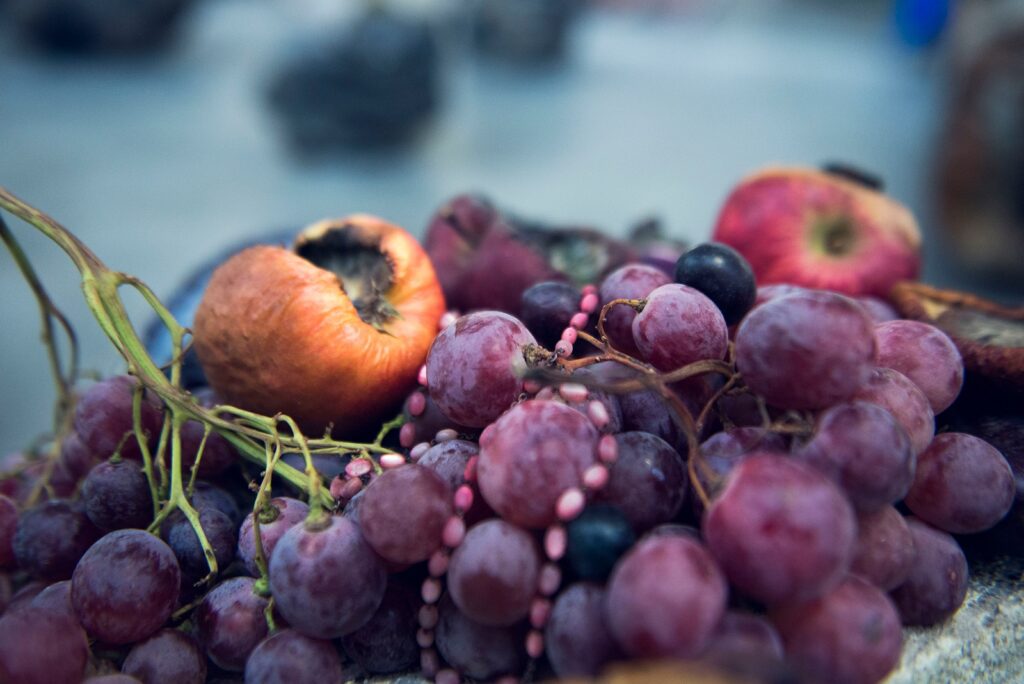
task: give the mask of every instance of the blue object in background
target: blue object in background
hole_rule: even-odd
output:
[[[899,36],[906,43],[912,46],[921,47],[934,43],[942,33],[948,21],[952,4],[951,0],[895,0],[893,14]]]

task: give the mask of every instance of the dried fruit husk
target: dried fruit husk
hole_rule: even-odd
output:
[[[943,290],[915,282],[900,282],[892,289],[891,299],[904,317],[933,324],[951,337],[963,357],[965,369],[968,373],[982,376],[996,385],[1024,389],[1024,308],[1008,308],[973,295],[951,290]]]

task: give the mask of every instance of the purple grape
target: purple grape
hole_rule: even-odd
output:
[[[726,612],[711,638],[711,643],[701,656],[717,664],[724,664],[737,660],[759,663],[781,663],[784,659],[784,651],[781,638],[772,623],[762,616],[730,610]]]
[[[608,577],[619,558],[633,546],[636,537],[632,526],[619,508],[613,505],[601,503],[591,503],[566,526],[567,538],[565,561],[576,577],[583,580],[604,581]]]
[[[481,493],[491,507],[510,523],[529,528],[543,528],[555,520],[555,503],[567,488],[580,486],[583,471],[595,462],[599,433],[591,422],[580,413],[556,401],[544,400],[527,400],[512,407],[482,435],[477,475]]]
[[[615,299],[644,299],[657,288],[671,282],[670,276],[656,267],[639,264],[627,264],[608,275],[601,284],[599,294],[602,307]],[[635,310],[623,303],[611,308],[605,318],[605,330],[612,345],[616,348],[636,358],[640,355],[633,337],[632,324],[637,315]]]
[[[536,543],[528,532],[501,519],[492,519],[477,524],[468,531],[463,541],[451,556],[446,584],[458,608],[475,622],[493,626],[505,626],[513,624],[527,615],[536,587],[541,559]]]
[[[179,565],[183,582],[191,584],[200,580],[209,574],[210,568],[196,532],[189,520],[179,512],[175,512],[161,525],[161,536],[175,554]],[[237,528],[228,516],[219,510],[207,507],[198,510],[200,524],[216,558],[219,572],[227,567],[234,557],[237,540]]]
[[[670,282],[657,288],[647,296],[645,306],[632,322],[634,341],[643,358],[662,371],[670,371],[700,360],[724,358],[728,347],[728,330],[721,311],[709,298],[694,288]]]
[[[687,447],[686,438],[673,416],[672,410],[658,393],[653,391],[638,391],[617,396],[622,416],[623,431],[633,431],[646,432],[659,437],[678,451],[685,453]]]
[[[858,533],[853,560],[850,568],[851,572],[862,577],[884,591],[890,591],[905,581],[909,575],[915,558],[915,550],[910,530],[903,516],[892,506],[886,506],[874,512],[860,515],[858,519]]]
[[[968,566],[963,552],[952,536],[913,518],[908,518],[907,523],[912,536],[915,556],[908,578],[890,594],[899,612],[903,624],[910,626],[928,626],[939,623],[951,615],[960,607],[966,595],[968,579]]]
[[[293,498],[285,497],[278,497],[270,500],[266,509],[260,512],[260,535],[265,556],[268,562],[278,541],[291,527],[303,521],[309,513],[308,504]],[[253,529],[253,520],[254,514],[250,513],[244,520],[239,530],[237,555],[244,564],[248,572],[254,577],[259,577],[260,573],[256,561],[255,535]]]
[[[79,479],[85,477],[92,467],[103,461],[95,456],[85,444],[77,433],[72,431],[61,442],[60,459],[70,474]]]
[[[350,633],[367,623],[380,605],[386,586],[386,572],[380,560],[364,539],[358,527],[349,519],[332,515],[320,526],[308,523],[293,526],[279,541],[270,560],[269,581],[276,606],[284,619],[296,630],[312,637],[331,639]]]
[[[207,508],[218,510],[235,524],[239,524],[242,519],[242,512],[237,502],[228,492],[221,488],[204,481],[197,481],[191,500],[197,512]],[[304,463],[299,469],[304,470]]]
[[[660,438],[645,432],[625,432],[614,436],[618,447],[618,458],[609,470],[609,481],[606,487],[598,493],[597,500],[612,504],[619,508],[637,532],[643,532],[661,523],[668,522],[680,511],[686,497],[688,482],[684,461],[672,447]]]
[[[211,661],[221,668],[230,671],[244,671],[246,661],[253,650],[267,635],[268,627],[265,614],[269,601],[255,591],[256,580],[248,577],[237,577],[223,581],[212,589],[203,599],[195,614],[199,640]]]
[[[22,610],[8,612],[0,618],[0,681],[15,684],[79,684],[82,680],[89,656],[89,649],[85,634],[80,625],[69,616],[47,611],[34,611]]]
[[[858,296],[853,299],[864,308],[871,319],[877,324],[896,320],[900,318],[899,314],[894,308],[884,301],[878,298],[870,296]]]
[[[28,582],[22,586],[10,597],[6,610],[12,612],[30,604],[37,596],[49,586],[47,582],[37,580]]]
[[[99,675],[90,677],[81,684],[142,684],[140,680],[129,675],[118,673],[113,674]]]
[[[106,379],[91,386],[82,394],[75,408],[74,419],[74,429],[90,452],[98,458],[105,459],[112,455],[124,439],[121,455],[126,458],[141,460],[141,453],[136,439],[132,434],[134,427],[132,406],[134,392],[139,380],[130,376],[123,375]],[[162,425],[162,407],[158,399],[150,393],[145,392],[141,404],[141,425],[151,447],[156,444]]]
[[[13,567],[15,560],[14,541],[19,519],[18,507],[12,500],[0,494],[0,568],[8,568]]]
[[[106,535],[90,547],[76,567],[72,579],[72,602],[78,619],[92,638],[111,644],[125,644],[139,641],[154,633],[169,619],[178,598],[181,575],[173,550],[156,537],[140,530],[119,530]]]
[[[391,576],[381,604],[368,623],[341,639],[341,644],[346,654],[362,668],[372,674],[389,674],[408,670],[419,662],[419,649],[416,639],[418,627],[418,613],[421,603],[419,593],[396,576]]]
[[[744,459],[747,455],[756,451],[785,454],[788,450],[785,437],[759,427],[739,427],[716,433],[700,444],[700,460],[695,464],[697,479],[707,495],[713,498],[724,486],[728,475],[736,465]],[[693,507],[698,516],[704,512],[704,506],[699,497],[693,497]]]
[[[291,629],[285,629],[274,634],[259,644],[250,656],[245,668],[245,684],[320,684],[343,681],[341,659],[330,642],[311,638]]]
[[[99,538],[100,533],[87,518],[79,505],[60,500],[55,500],[43,503],[21,514],[13,542],[13,546],[18,566],[35,577],[53,581],[70,578],[79,560],[94,541]]]
[[[464,476],[465,470],[470,458],[479,454],[479,445],[475,442],[459,439],[437,443],[429,448],[416,463],[419,465],[431,469],[440,475],[454,493],[462,483],[469,485],[474,493],[473,503],[469,510],[464,513],[464,521],[468,527],[487,518],[494,517],[495,513],[480,494],[476,483],[466,482]]]
[[[107,461],[97,464],[86,477],[82,486],[82,501],[89,520],[100,529],[108,531],[125,528],[144,528],[153,520],[153,504],[147,479],[140,466],[134,461],[121,459],[117,461]]]
[[[444,414],[454,422],[472,427],[483,427],[497,418],[517,399],[522,390],[521,373],[526,368],[522,348],[528,344],[535,344],[535,340],[525,325],[510,315],[494,311],[483,311],[462,316],[436,337],[427,356],[426,367],[430,395]]]
[[[135,677],[145,684],[202,684],[206,681],[207,669],[206,659],[196,640],[181,630],[166,628],[137,643],[132,647],[122,665],[122,672]]]
[[[878,348],[878,365],[896,370],[914,382],[926,396],[934,414],[938,414],[950,406],[959,394],[963,384],[964,368],[960,353],[953,341],[939,328],[923,322],[907,320],[896,320],[876,325],[875,332]]]
[[[556,281],[544,281],[531,286],[523,292],[521,301],[520,318],[540,344],[551,350],[558,341],[564,329],[568,326],[570,319],[579,309],[581,294],[579,289],[569,283]]]
[[[786,604],[773,610],[772,619],[784,641],[787,658],[808,680],[841,684],[873,684],[882,680],[899,662],[902,638],[900,620],[893,603],[881,590],[859,577],[851,576],[838,586],[820,597],[807,602]]]
[[[37,611],[47,611],[66,615],[78,623],[78,619],[74,611],[71,599],[71,580],[65,580],[50,585],[36,595],[28,605],[30,610]]]
[[[914,480],[915,460],[907,433],[889,412],[877,405],[860,401],[835,405],[818,416],[813,437],[793,454],[796,458],[816,468],[840,486],[858,511],[869,512],[898,501],[906,494]]]
[[[734,468],[723,491],[714,499],[703,520],[703,532],[710,550],[736,588],[759,602],[774,604],[813,598],[837,584],[849,568],[856,533],[856,523],[852,507],[836,486],[813,468],[785,457],[766,453],[751,454]]]
[[[993,527],[1008,513],[1014,501],[1016,490],[1013,472],[1001,453],[982,439],[963,433],[948,432],[936,436],[928,447],[919,455],[916,473],[905,503],[914,514],[926,522],[942,530],[956,534],[977,533]]]
[[[934,435],[934,415],[924,393],[911,381],[900,373],[889,368],[874,368],[866,381],[856,392],[851,399],[876,404],[889,411],[908,434],[914,454],[919,455],[928,445]]]
[[[491,680],[501,675],[520,674],[525,667],[526,657],[523,647],[523,629],[517,626],[489,626],[475,622],[460,611],[447,593],[441,600],[439,606],[439,621],[434,634],[438,650],[447,663],[464,675],[479,680]]]
[[[614,434],[622,431],[622,413],[619,402],[616,396],[597,388],[589,388],[586,397],[580,400],[567,398],[561,395],[556,395],[556,400],[566,404],[590,418],[593,410],[591,406],[592,402],[598,402],[602,406],[607,417],[607,421],[600,424],[594,423],[601,433]],[[581,368],[574,372],[571,379],[584,384],[591,378],[598,378],[599,376],[588,368]]]
[[[407,464],[385,472],[376,478],[367,489],[362,504],[360,527],[367,542],[383,559],[396,563],[416,563],[426,559],[443,544],[441,534],[445,524],[452,515],[452,491],[442,477],[432,470],[415,464]]]
[[[754,304],[756,296],[755,277],[750,265],[742,255],[731,247],[722,243],[710,242],[697,245],[679,257],[674,270],[675,282],[690,286],[708,296],[722,312],[728,326],[732,326],[739,322]]]
[[[723,575],[708,551],[696,540],[680,535],[655,535],[641,540],[620,560],[609,582],[606,603],[606,620],[617,642],[628,655],[640,658],[687,658],[697,655],[708,643],[725,610],[728,589]]]
[[[580,582],[570,586],[560,593],[552,608],[545,630],[546,653],[556,674],[560,677],[593,677],[598,675],[606,664],[620,658],[621,652],[608,626],[605,616],[606,591],[602,585],[588,582]]]
[[[805,293],[813,290],[801,286],[785,283],[777,283],[758,287],[755,302],[755,306],[759,306],[773,300],[795,293]]]
[[[875,362],[876,348],[872,322],[860,306],[847,297],[825,291],[802,291],[777,298],[754,308],[741,323],[736,335],[736,364],[749,388],[765,398],[769,404],[786,409],[821,409],[851,398],[860,386],[866,382]]]
[[[206,440],[203,450],[197,473],[199,477],[208,478],[213,477],[223,472],[238,460],[238,455],[233,446],[221,435],[211,430]],[[181,443],[183,471],[190,474],[205,432],[203,424],[194,420],[190,420],[183,423],[181,427]]]

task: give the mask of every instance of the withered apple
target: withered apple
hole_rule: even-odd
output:
[[[216,270],[204,294],[195,319],[195,346],[211,385],[228,404],[266,414],[284,413],[294,418],[307,433],[317,434],[332,424],[339,432],[374,423],[392,410],[397,411],[404,396],[411,390],[435,334],[446,305],[431,262],[414,238],[401,228],[369,215],[356,215],[341,220],[324,220],[303,230],[290,250],[272,246],[255,246],[238,253]]]
[[[852,180],[849,176],[803,168],[781,168],[764,169],[742,180],[726,200],[717,221],[712,239],[732,246],[749,261],[759,284],[787,283],[812,288],[827,289],[850,295],[870,295],[886,299],[895,282],[918,278],[921,262],[921,237],[915,218],[906,207],[872,186]]]

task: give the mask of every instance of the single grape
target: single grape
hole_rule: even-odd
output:
[[[858,533],[853,560],[850,569],[852,573],[862,577],[884,591],[890,591],[904,582],[908,577],[915,559],[915,548],[910,530],[903,516],[892,506],[886,506],[871,513],[861,514],[858,518]]]
[[[175,512],[161,525],[161,536],[173,551],[178,561],[183,583],[191,584],[200,580],[210,573],[210,568],[197,534],[189,520],[181,512]],[[202,508],[198,510],[200,524],[217,561],[218,571],[227,567],[234,557],[237,541],[237,528],[229,517],[216,508]]]
[[[13,542],[13,547],[18,566],[33,576],[52,581],[70,578],[79,560],[94,541],[99,538],[100,533],[88,519],[79,505],[63,500],[53,500],[41,504],[21,514]]]
[[[512,407],[482,435],[477,475],[480,491],[491,507],[510,523],[530,528],[541,528],[555,521],[555,504],[566,489],[580,485],[583,472],[597,461],[596,453],[599,433],[588,418],[561,403],[549,400],[526,400]]]
[[[8,611],[0,619],[0,681],[13,684],[79,684],[82,680],[89,656],[89,648],[85,633],[79,624],[69,616],[49,611]]]
[[[585,580],[604,581],[610,574],[615,563],[634,544],[635,536],[630,522],[617,506],[597,503],[586,507],[582,513],[567,525],[568,538],[566,556],[568,564],[578,578]]]
[[[599,294],[602,307],[615,299],[644,299],[657,288],[671,282],[671,278],[664,272],[652,266],[640,264],[627,264],[614,271],[601,282]],[[613,347],[638,358],[639,352],[633,338],[632,325],[637,313],[632,307],[624,304],[617,304],[609,309],[604,322],[605,331]]]
[[[660,438],[645,432],[625,432],[614,436],[618,447],[618,458],[609,470],[609,483],[597,495],[596,500],[612,504],[618,508],[638,533],[670,520],[680,511],[686,497],[688,482],[684,461],[672,447]]]
[[[556,674],[560,677],[593,677],[598,675],[607,663],[621,658],[622,654],[608,626],[605,616],[606,591],[602,585],[590,582],[580,582],[571,585],[560,593],[554,603],[545,630],[546,653]]]
[[[9,568],[14,566],[15,562],[14,541],[19,519],[18,506],[9,498],[0,494],[0,568]]]
[[[683,535],[654,535],[641,540],[618,563],[609,581],[606,603],[606,620],[617,642],[629,655],[639,658],[687,658],[697,655],[708,643],[725,610],[728,589],[723,575],[711,555],[698,541]]]
[[[770,621],[761,616],[729,609],[725,614],[713,634],[708,648],[703,652],[702,657],[718,665],[723,665],[737,660],[754,663],[781,663],[784,659],[784,651],[782,641],[777,631]]]
[[[917,517],[942,530],[957,534],[977,533],[993,527],[1008,513],[1013,504],[1016,490],[1013,472],[1001,453],[982,439],[964,433],[948,432],[937,435],[920,455],[912,486],[905,500],[906,505]]]
[[[865,401],[876,404],[889,411],[908,434],[914,454],[919,455],[930,443],[935,431],[934,415],[926,396],[913,382],[897,371],[886,368],[876,368],[871,371],[866,382],[856,391],[851,400]]]
[[[906,580],[890,593],[899,613],[903,624],[909,626],[928,626],[939,623],[951,615],[960,607],[966,595],[968,579],[968,565],[963,552],[953,537],[914,518],[908,518],[907,523],[912,536],[915,556],[910,573]]]
[[[441,534],[447,520],[453,515],[452,500],[453,492],[442,477],[431,469],[414,464],[407,464],[385,472],[376,478],[366,490],[360,515],[360,525],[364,538],[377,553],[386,560],[397,563],[416,563],[426,559],[443,544]]]
[[[755,307],[793,293],[803,293],[813,291],[809,288],[787,283],[777,283],[768,285],[758,286],[756,294]]]
[[[762,603],[775,604],[812,598],[836,585],[847,571],[852,557],[856,526],[853,509],[838,488],[813,468],[786,457],[765,453],[750,454],[734,468],[725,487],[713,501],[703,520],[703,530],[709,549],[737,589]]]
[[[74,418],[74,429],[90,452],[98,458],[105,459],[112,455],[123,442],[120,454],[126,458],[142,459],[138,443],[133,434],[133,396],[138,380],[131,376],[121,375],[97,382],[82,393],[75,407]],[[147,434],[150,448],[156,443],[162,425],[162,407],[158,399],[147,391],[142,398],[140,415],[143,432]]]
[[[140,530],[118,530],[108,534],[92,545],[79,562],[72,577],[71,596],[76,615],[91,637],[110,644],[125,644],[139,641],[154,633],[168,620],[177,602],[181,576],[173,551],[157,537]]]
[[[686,452],[686,437],[673,416],[672,410],[657,392],[647,390],[618,395],[618,401],[622,415],[622,431],[645,432],[659,437],[679,452]]]
[[[862,308],[849,298],[834,293],[821,291],[801,291],[774,299],[754,308],[740,325],[735,338],[736,364],[748,386],[773,406],[788,409],[820,409],[851,398],[860,386],[866,382],[875,362],[876,348],[872,323]]]
[[[474,621],[493,626],[505,626],[513,624],[527,615],[536,588],[541,559],[536,543],[529,533],[503,520],[493,519],[478,523],[468,531],[462,543],[452,555],[447,576],[447,585],[453,599],[461,611]]]
[[[813,437],[793,454],[796,458],[811,465],[830,478],[840,486],[858,511],[868,512],[896,502],[906,494],[914,480],[915,460],[908,435],[889,412],[878,405],[860,401],[835,405],[818,416]]]
[[[303,521],[308,514],[309,508],[307,504],[294,498],[284,497],[277,497],[270,500],[267,507],[259,513],[261,539],[265,558],[268,562],[278,541],[291,527]],[[253,525],[254,513],[250,513],[244,520],[240,528],[238,537],[237,556],[244,564],[248,572],[254,577],[258,577],[260,573],[256,561],[256,549]]]
[[[447,417],[456,423],[473,427],[483,427],[497,418],[514,402],[522,391],[521,375],[526,366],[522,348],[528,344],[536,344],[533,336],[522,322],[507,314],[494,311],[482,311],[463,316],[439,334],[431,346],[426,362],[428,386],[431,397]]]
[[[364,626],[341,638],[341,644],[346,654],[366,671],[372,674],[389,674],[407,670],[419,663],[419,648],[415,637],[418,629],[418,612],[422,602],[418,592],[397,576],[391,575],[382,602],[373,616]]]
[[[675,266],[675,282],[689,286],[701,292],[711,299],[723,314],[727,325],[732,326],[739,322],[754,304],[756,296],[756,286],[754,274],[749,264],[741,254],[725,244],[712,242],[698,245],[680,256]]]
[[[906,376],[920,388],[927,398],[934,414],[940,413],[950,406],[959,394],[963,384],[964,376],[963,362],[959,351],[951,339],[937,327],[923,322],[908,320],[896,320],[876,325],[875,334],[878,346],[878,365],[896,370]]]
[[[468,484],[474,492],[473,502],[469,510],[464,513],[464,522],[469,526],[496,515],[480,494],[476,483],[466,483],[464,476],[466,467],[471,457],[478,455],[479,447],[476,442],[460,439],[455,439],[437,443],[430,447],[417,462],[418,465],[434,470],[446,482],[454,493],[461,484]]]
[[[104,531],[126,528],[144,528],[153,520],[153,504],[147,479],[140,466],[134,461],[121,459],[101,462],[92,468],[82,484],[82,499],[86,515],[95,526]]]
[[[137,643],[132,647],[122,665],[122,672],[137,678],[145,684],[203,684],[206,680],[207,668],[206,658],[196,640],[181,630],[166,628],[157,632],[148,638]]]
[[[278,542],[270,561],[269,575],[270,587],[277,608],[286,621],[296,630],[310,636],[329,639],[345,635],[364,625],[373,615],[379,606],[386,587],[386,573],[381,561],[366,542],[357,526],[347,518],[332,515],[323,522],[305,523],[293,526]]]
[[[728,345],[728,330],[722,314],[712,301],[697,290],[688,286],[672,283],[655,288],[647,297],[645,306],[632,323],[634,341],[643,358],[660,370],[669,371],[702,360],[724,358]]]
[[[434,634],[438,650],[447,663],[464,675],[479,680],[491,680],[501,675],[520,674],[525,666],[526,656],[522,645],[524,630],[518,626],[493,626],[477,623],[460,611],[447,593],[441,600],[439,606],[439,620]]]
[[[29,609],[35,611],[48,611],[66,615],[78,623],[78,619],[75,613],[71,599],[71,580],[64,580],[50,585],[36,595],[28,605]]]
[[[255,591],[256,580],[248,577],[237,577],[223,581],[206,594],[195,614],[198,638],[210,660],[223,669],[231,671],[244,671],[246,661],[253,650],[267,635],[268,629],[265,612],[269,601]]]
[[[61,442],[60,460],[71,474],[78,479],[85,477],[92,467],[103,461],[93,454],[76,432],[72,431]]]
[[[556,281],[542,281],[523,291],[520,318],[540,344],[551,350],[558,341],[564,329],[568,326],[570,319],[579,309],[581,294],[579,289],[569,283]]]
[[[756,451],[783,454],[788,452],[787,440],[782,436],[759,427],[740,427],[717,432],[701,443],[699,460],[696,464],[695,470],[698,481],[704,489],[705,494],[712,498],[723,488],[730,471],[749,454]],[[692,498],[692,506],[698,517],[703,514],[704,504],[700,497],[696,496]]]
[[[285,629],[277,632],[260,643],[249,657],[245,669],[245,684],[320,684],[343,681],[341,659],[330,642],[311,638],[291,629]]]
[[[882,680],[899,662],[902,638],[900,620],[893,602],[881,590],[859,577],[851,576],[829,592],[808,602],[784,604],[772,610],[771,617],[784,641],[787,657],[808,680],[841,684],[873,684]]]

